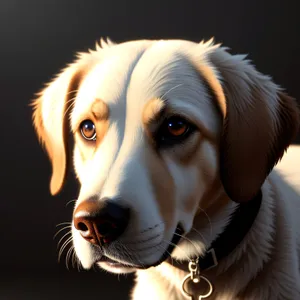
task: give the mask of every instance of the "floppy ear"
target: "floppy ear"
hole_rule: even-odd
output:
[[[280,159],[296,135],[299,128],[299,111],[295,100],[286,95],[281,89],[272,82],[270,78],[259,73],[244,56],[238,55],[233,56],[226,52],[224,48],[215,48],[207,56],[213,66],[222,90],[215,88],[218,103],[223,115],[223,127],[220,145],[220,176],[226,192],[231,199],[237,202],[244,202],[253,198],[258,192],[269,173]]]
[[[52,175],[50,185],[50,190],[52,195],[57,194],[61,189],[65,179],[67,166],[69,161],[67,156],[69,121],[68,117],[70,113],[82,79],[87,71],[97,62],[99,63],[102,59],[102,49],[111,47],[115,45],[109,38],[105,39],[102,38],[96,45],[96,50],[90,50],[85,53],[78,53],[76,61],[68,66],[51,82],[38,95],[37,99],[33,101],[33,123],[40,141],[45,147],[52,165]]]
[[[52,175],[50,185],[50,190],[52,195],[57,194],[61,189],[65,179],[68,160],[66,153],[67,149],[68,131],[69,127],[68,120],[68,114],[72,108],[72,104],[76,95],[82,76],[83,64],[76,62],[68,67],[59,74],[43,91],[39,93],[38,97],[33,103],[33,123],[40,141],[44,146],[50,159],[52,166]]]

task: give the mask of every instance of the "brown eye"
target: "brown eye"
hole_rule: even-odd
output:
[[[183,119],[179,117],[173,117],[168,120],[167,121],[167,130],[169,134],[175,137],[178,137],[184,135],[187,131],[189,127],[186,121]]]
[[[196,129],[197,128],[182,117],[178,116],[172,116],[164,121],[162,125],[156,134],[155,138],[158,144],[159,145],[163,147],[173,146],[173,145],[184,142],[184,140],[188,138]]]
[[[80,128],[81,134],[85,139],[91,141],[95,141],[96,139],[96,128],[94,124],[91,120],[85,120],[80,124]]]

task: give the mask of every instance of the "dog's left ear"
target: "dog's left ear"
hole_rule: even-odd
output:
[[[285,151],[297,134],[299,127],[299,110],[295,100],[285,94],[273,83],[269,77],[261,74],[241,55],[231,55],[223,48],[214,47],[207,55],[207,60],[211,67],[211,74],[206,74],[209,83],[215,83],[210,85],[215,92],[219,107],[223,115],[223,126],[220,144],[220,175],[225,191],[231,199],[237,202],[245,202],[253,198],[258,192],[271,170],[282,157]],[[210,77],[214,72],[215,78]]]

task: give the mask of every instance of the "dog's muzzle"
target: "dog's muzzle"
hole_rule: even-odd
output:
[[[99,255],[96,259],[95,263],[99,263],[104,262],[113,266],[121,265],[124,267],[139,269],[146,269],[160,264],[169,258],[184,232],[182,226],[178,225],[174,233],[171,241],[168,247],[159,260],[153,264],[149,265],[136,265],[121,263],[105,256],[103,249],[108,249],[110,244],[117,240],[125,231],[128,226],[130,219],[130,209],[121,205],[107,198],[99,200],[95,197],[89,199],[80,203],[74,212],[73,218],[74,226],[83,238],[97,248],[99,248]]]

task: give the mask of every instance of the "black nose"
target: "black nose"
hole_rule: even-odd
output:
[[[115,241],[119,237],[120,237],[127,227],[129,220],[129,209],[121,206],[107,199],[98,200],[94,199],[88,199],[90,200],[83,201],[76,209],[73,216],[74,224],[75,228],[81,233],[82,237],[91,243],[96,245],[103,246]]]

